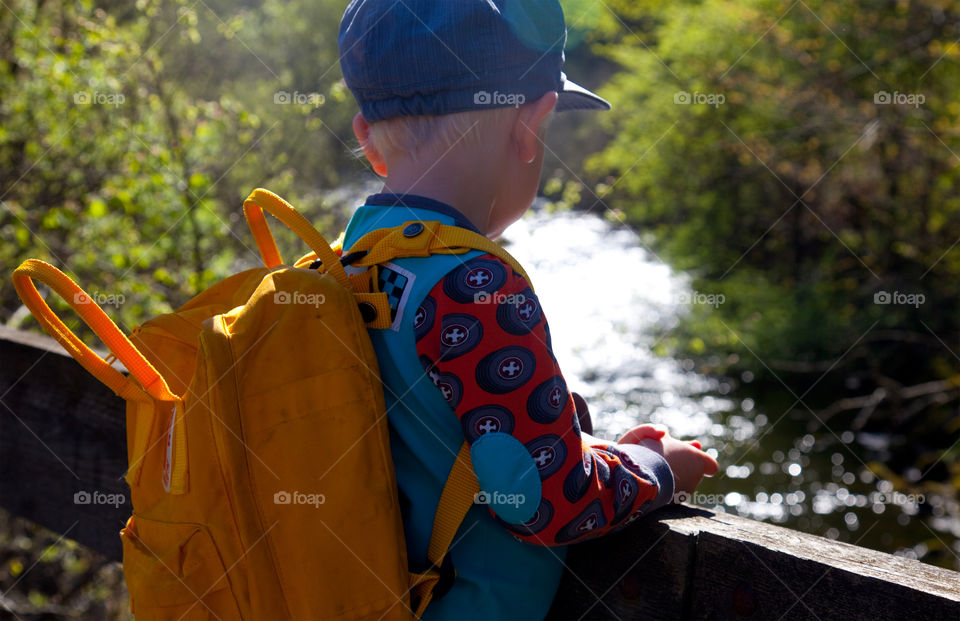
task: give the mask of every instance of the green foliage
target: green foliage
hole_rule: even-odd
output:
[[[341,2],[266,2],[254,7],[218,2],[197,5],[178,0],[120,2],[106,11],[89,2],[45,3],[25,1],[11,3],[0,15],[0,240],[0,260],[8,272],[26,257],[40,257],[67,271],[96,298],[116,305],[108,311],[127,330],[148,317],[170,309],[229,272],[256,263],[258,256],[239,211],[242,200],[253,187],[267,186],[296,202],[328,234],[343,224],[343,212],[323,200],[345,169],[358,170],[347,145],[354,105],[340,78],[335,45],[336,22],[329,18],[341,10]],[[0,318],[6,320],[19,306],[9,278],[0,279]],[[278,243],[299,253],[302,244],[280,233]]]
[[[67,618],[100,619],[106,621],[126,621],[134,618],[129,612],[129,604],[121,566],[77,543],[0,509],[0,548],[3,560],[0,564],[0,588],[4,593],[3,607],[5,618],[28,619]]]
[[[931,340],[923,362],[903,365],[904,346],[871,347],[865,355],[879,375],[888,374],[903,382],[955,374],[955,359],[933,337],[954,345],[960,332],[960,249],[953,246],[960,235],[956,126],[958,117],[960,3],[940,0],[870,3],[823,0],[807,2],[706,0],[680,3],[612,2],[616,17],[606,21],[602,53],[623,67],[603,92],[615,105],[603,121],[614,138],[588,165],[596,179],[611,191],[607,202],[655,239],[657,251],[675,267],[693,272],[698,291],[724,294],[726,302],[718,307],[698,307],[674,343],[683,350],[699,339],[710,347],[738,350],[742,362],[762,372],[776,360],[822,361],[839,357],[873,327],[876,334],[893,331]],[[922,306],[873,304],[875,291],[925,294]],[[904,102],[886,105],[884,92]]]

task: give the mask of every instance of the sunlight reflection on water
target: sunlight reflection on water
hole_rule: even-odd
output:
[[[650,335],[655,327],[672,327],[680,311],[680,299],[690,290],[685,278],[677,275],[640,245],[638,236],[626,228],[616,228],[592,214],[532,212],[506,230],[503,242],[529,273],[550,324],[553,346],[570,389],[582,394],[590,406],[596,428],[610,438],[641,422],[665,423],[677,437],[704,437],[716,430],[711,413],[735,408],[734,402],[713,396],[697,396],[717,389],[718,382],[684,368],[682,361],[658,357],[651,351],[656,342]]]

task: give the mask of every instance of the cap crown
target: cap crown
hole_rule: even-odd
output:
[[[563,91],[563,50],[566,34],[563,12],[557,0],[352,0],[342,18],[338,41],[344,79],[359,103],[364,117],[370,122],[401,116],[433,115],[533,101],[550,90]]]

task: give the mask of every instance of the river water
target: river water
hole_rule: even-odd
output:
[[[505,232],[502,242],[529,273],[549,321],[555,352],[570,388],[586,397],[598,436],[610,438],[641,422],[665,423],[676,437],[701,440],[705,449],[720,460],[720,474],[705,481],[690,501],[704,507],[777,523],[811,533],[960,570],[960,512],[955,489],[937,493],[909,489],[898,476],[877,477],[891,438],[878,435],[811,428],[809,415],[791,408],[790,395],[764,391],[763,403],[755,403],[749,377],[713,379],[696,373],[693,361],[659,357],[651,353],[657,334],[675,324],[685,311],[691,294],[688,279],[675,273],[642,246],[637,234],[590,214],[552,213],[535,209]]]

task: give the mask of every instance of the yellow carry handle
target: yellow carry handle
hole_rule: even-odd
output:
[[[324,272],[329,273],[344,287],[350,288],[350,281],[336,254],[324,237],[313,227],[307,219],[298,212],[286,201],[277,195],[265,189],[259,188],[253,191],[245,201],[243,206],[245,218],[251,230],[265,265],[270,269],[284,264],[264,215],[264,210],[270,213],[298,235],[314,252],[322,262]]]
[[[13,271],[13,282],[19,297],[48,333],[60,343],[83,367],[117,394],[125,399],[142,400],[139,388],[158,400],[175,402],[179,398],[172,393],[161,375],[85,291],[56,267],[38,259],[28,259]],[[133,383],[87,346],[67,327],[45,302],[34,284],[34,279],[44,283],[64,299],[103,342],[114,356],[122,362],[139,385]]]
[[[29,259],[21,264],[13,273],[13,282],[19,297],[48,333],[54,338],[89,372],[125,400],[137,402],[138,415],[148,416],[154,412],[154,403],[147,396],[159,401],[170,403],[173,417],[173,446],[174,456],[168,480],[164,481],[165,488],[173,494],[186,493],[186,438],[180,397],[172,393],[163,377],[84,290],[57,268],[41,260]],[[134,381],[124,376],[99,355],[84,344],[59,318],[40,295],[34,283],[34,279],[44,283],[61,296],[102,341],[113,355],[125,365]],[[127,481],[136,485],[149,438],[152,423],[142,420],[138,422]]]

